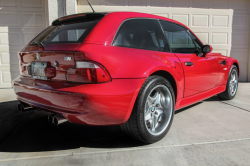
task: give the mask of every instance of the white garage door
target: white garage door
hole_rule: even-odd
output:
[[[249,30],[250,0],[90,0],[96,12],[113,11],[135,11],[155,14],[177,20],[183,23],[191,28],[203,42],[205,44],[209,44],[213,46],[214,50],[213,52],[219,52],[227,56],[231,56],[235,58],[239,61],[241,70],[240,81],[246,81],[250,79],[248,75],[249,53],[249,36],[250,28]],[[77,13],[87,12],[91,12],[91,8],[87,5],[86,0],[78,0]]]
[[[17,52],[21,50],[31,39],[45,28],[45,22],[44,17],[45,19],[44,12],[45,14],[44,5],[44,0],[0,0],[0,88],[11,87],[11,80],[19,75],[19,69],[18,65]]]

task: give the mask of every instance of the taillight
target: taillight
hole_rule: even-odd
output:
[[[110,76],[105,68],[99,64],[95,63],[96,62],[77,61],[76,63],[76,67],[67,69],[66,73],[66,77],[67,81],[71,82],[84,83],[99,83],[110,82],[111,80]]]

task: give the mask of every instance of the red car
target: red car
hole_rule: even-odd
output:
[[[46,29],[31,41],[24,49],[19,52],[20,68],[21,75],[13,81],[13,86],[20,102],[19,110],[23,111],[34,108],[48,111],[52,113],[48,118],[51,123],[57,124],[67,120],[73,123],[92,125],[121,125],[122,130],[138,140],[148,143],[153,143],[163,138],[168,131],[173,120],[175,110],[182,108],[215,95],[222,99],[231,99],[235,97],[238,88],[239,66],[237,60],[224,56],[219,53],[211,53],[212,47],[208,45],[204,45],[188,27],[176,21],[155,15],[132,12],[114,12],[110,13],[91,13],[79,14],[63,17],[56,20]]]

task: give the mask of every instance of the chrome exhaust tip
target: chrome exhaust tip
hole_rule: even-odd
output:
[[[24,106],[22,104],[18,104],[18,108],[19,112],[24,112]]]
[[[48,115],[48,121],[49,123],[54,125],[57,126],[60,124],[61,124],[68,121],[67,119],[55,116],[56,115]]]
[[[55,116],[54,119],[54,125],[57,126],[60,124],[67,122],[68,120],[64,118],[60,118]]]
[[[25,105],[21,103],[19,104],[18,105],[18,110],[21,112],[25,112],[30,110],[34,108],[33,107],[28,105]]]
[[[50,124],[54,124],[54,116],[48,115],[48,121]]]

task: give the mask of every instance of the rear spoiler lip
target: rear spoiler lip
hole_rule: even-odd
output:
[[[91,20],[95,20],[103,18],[104,16],[108,14],[109,13],[81,13],[79,14],[75,14],[62,17],[57,19],[52,22],[52,25],[57,26],[55,25],[60,25],[65,23],[74,22],[80,21],[84,19]]]

